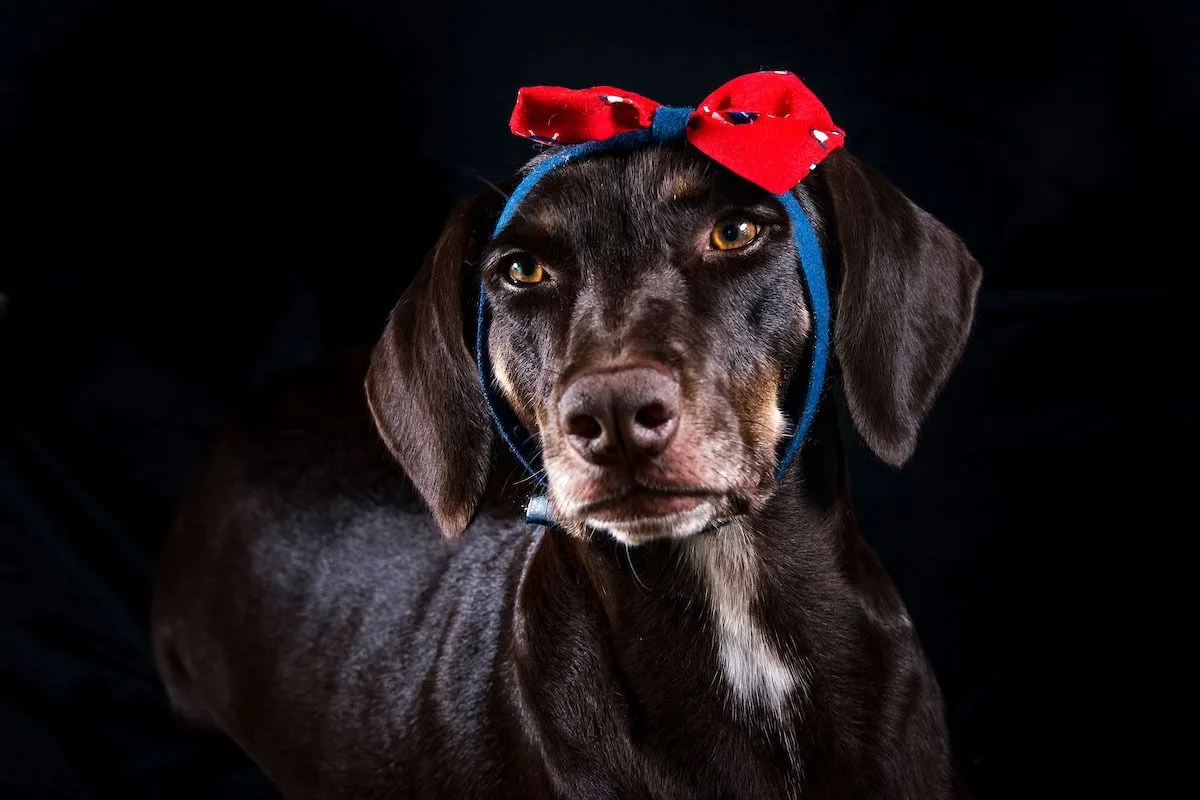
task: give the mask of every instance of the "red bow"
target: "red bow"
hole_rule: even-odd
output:
[[[844,132],[836,127],[822,103],[794,74],[787,72],[759,72],[736,77],[708,96],[687,118],[686,140],[706,155],[742,177],[777,195],[789,190],[830,153],[844,144]],[[612,87],[602,86],[579,90],[547,86],[520,89],[509,127],[518,136],[564,145],[607,139],[620,134],[650,128],[661,103]]]

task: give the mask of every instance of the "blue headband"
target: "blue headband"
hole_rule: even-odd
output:
[[[776,195],[790,219],[813,324],[812,353],[805,401],[796,429],[786,447],[775,474],[777,482],[783,477],[795,459],[813,422],[821,395],[830,347],[830,315],[828,291],[821,250],[813,227],[799,202],[790,191]],[[490,237],[494,240],[510,223],[521,203],[540,180],[555,169],[573,160],[604,152],[636,149],[650,144],[681,141],[692,109],[662,106],[656,110],[651,127],[617,135],[608,139],[586,142],[562,148],[538,163],[521,181],[509,197]],[[487,335],[489,319],[485,283],[481,278],[476,331],[475,354],[481,388],[496,431],[529,476],[544,490],[547,484],[534,448],[535,438],[520,425],[510,406],[494,391]],[[530,524],[555,525],[546,498],[539,494],[532,499],[527,509],[526,519]]]

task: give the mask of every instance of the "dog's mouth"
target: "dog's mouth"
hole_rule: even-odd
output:
[[[692,510],[704,502],[719,497],[716,493],[702,490],[676,490],[637,487],[617,495],[588,503],[579,510],[588,518],[603,522],[664,516]]]

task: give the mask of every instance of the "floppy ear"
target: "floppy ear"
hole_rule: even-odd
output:
[[[473,272],[463,269],[467,260],[474,261],[485,242],[491,221],[485,202],[479,197],[457,206],[439,239],[412,283],[391,312],[385,332],[375,346],[365,383],[369,407],[380,435],[430,509],[445,536],[456,537],[466,528],[484,491],[490,468],[492,428],[464,328],[464,298],[474,285]]]
[[[845,396],[855,426],[875,454],[893,467],[904,465],[915,448],[919,427],[963,350],[971,324],[982,270],[959,238],[930,215],[915,205],[878,173],[842,149],[830,155],[819,170],[827,186],[833,213],[828,215],[842,260],[841,285],[835,310],[834,349],[842,371]]]

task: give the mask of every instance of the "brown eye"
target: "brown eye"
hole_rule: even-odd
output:
[[[507,274],[509,281],[515,285],[531,285],[539,283],[544,279],[544,271],[541,265],[527,254],[516,254],[510,258]]]
[[[735,219],[721,222],[713,227],[710,238],[712,246],[719,250],[730,250],[744,247],[757,237],[759,230],[756,224],[744,219]]]

